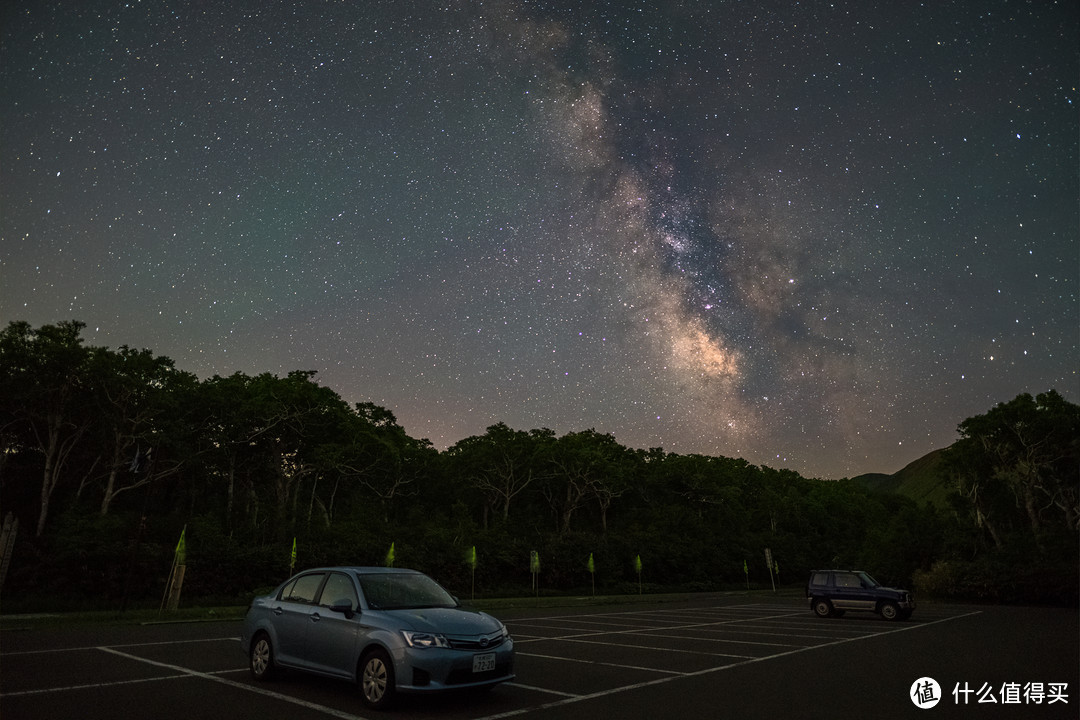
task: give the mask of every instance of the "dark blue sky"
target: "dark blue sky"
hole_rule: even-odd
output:
[[[444,448],[501,420],[516,429],[599,430],[630,446],[733,456],[822,478],[891,471],[955,439],[957,423],[1021,393],[1054,389],[1080,402],[1077,76],[1080,24],[1075,2],[499,2],[8,3],[2,12],[0,143],[0,321],[82,319],[91,345],[148,347],[201,376],[313,369],[348,401],[371,401],[391,409],[408,432]]]

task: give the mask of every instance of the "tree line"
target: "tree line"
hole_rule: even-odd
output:
[[[160,597],[177,539],[186,527],[187,597],[232,602],[287,577],[295,540],[298,566],[383,563],[392,543],[398,563],[427,571],[460,593],[474,584],[483,594],[523,594],[531,585],[530,554],[540,557],[539,583],[544,592],[579,591],[593,581],[603,592],[637,592],[639,578],[649,590],[700,590],[768,585],[770,569],[787,583],[801,583],[814,566],[859,566],[894,584],[920,583],[932,592],[1014,599],[1076,600],[1079,409],[1053,391],[1016,399],[959,425],[961,439],[949,450],[945,481],[954,489],[948,510],[918,504],[901,496],[874,494],[853,480],[824,481],[738,459],[628,448],[593,428],[559,435],[549,429],[516,430],[501,422],[442,451],[407,434],[390,410],[368,402],[350,404],[315,380],[315,371],[200,378],[147,349],[88,347],[78,321],[33,326],[13,321],[0,334],[0,510],[23,526],[3,591],[4,608],[49,604],[128,605]],[[765,568],[763,549],[770,548],[776,567]]]

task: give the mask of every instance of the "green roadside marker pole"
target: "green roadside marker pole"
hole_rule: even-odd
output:
[[[475,572],[477,564],[477,557],[476,548],[474,544],[467,555],[467,563],[471,570],[471,599],[475,600]]]
[[[538,552],[534,550],[530,552],[530,572],[532,579],[532,584],[536,599],[537,606],[539,606],[538,593],[538,580],[540,565]]]
[[[773,565],[774,563],[772,554],[770,548],[765,548],[765,553],[766,565],[769,572],[772,587],[774,594],[776,591],[776,585],[775,578],[773,574]]]

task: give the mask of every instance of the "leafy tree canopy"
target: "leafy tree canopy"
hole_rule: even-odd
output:
[[[432,572],[451,584],[465,577],[464,554],[476,547],[476,582],[492,592],[518,592],[531,586],[530,555],[539,552],[543,587],[568,590],[586,585],[585,558],[594,557],[595,580],[601,588],[637,587],[637,556],[649,587],[695,589],[770,583],[762,552],[769,547],[785,580],[799,584],[813,567],[862,565],[886,581],[905,584],[916,578],[942,593],[977,585],[1022,567],[1031,571],[1015,596],[1029,597],[1052,585],[1054,598],[1073,598],[1079,513],[1080,409],[1052,390],[1033,396],[1024,394],[958,424],[959,440],[946,452],[945,472],[954,489],[951,514],[896,496],[872,494],[856,482],[807,479],[792,471],[753,465],[741,459],[631,449],[593,428],[559,435],[549,429],[520,430],[499,422],[439,453],[428,440],[411,438],[390,411],[370,402],[349,404],[308,370],[199,379],[147,349],[86,347],[82,322],[66,321],[38,328],[12,321],[0,334],[0,504],[34,532],[18,545],[4,597],[64,595],[149,597],[159,590],[181,528],[188,527],[189,593],[237,596],[284,579],[294,538],[299,548],[298,564],[381,563],[393,542],[399,562]]]

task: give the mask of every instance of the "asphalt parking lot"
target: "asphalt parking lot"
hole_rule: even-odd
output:
[[[816,619],[801,599],[737,596],[695,597],[684,601],[537,610],[519,609],[498,613],[516,638],[516,680],[485,694],[404,698],[390,714],[368,711],[349,684],[291,673],[269,684],[252,681],[238,643],[238,622],[6,631],[0,637],[0,715],[6,720],[53,718],[103,719],[208,717],[313,719],[386,717],[485,720],[508,717],[567,718],[714,718],[955,717],[1076,718],[1080,701],[1080,634],[1077,610],[923,604],[909,622],[889,623],[872,614],[850,613],[841,619]],[[922,710],[910,698],[915,683],[926,676],[939,684],[936,706]]]

